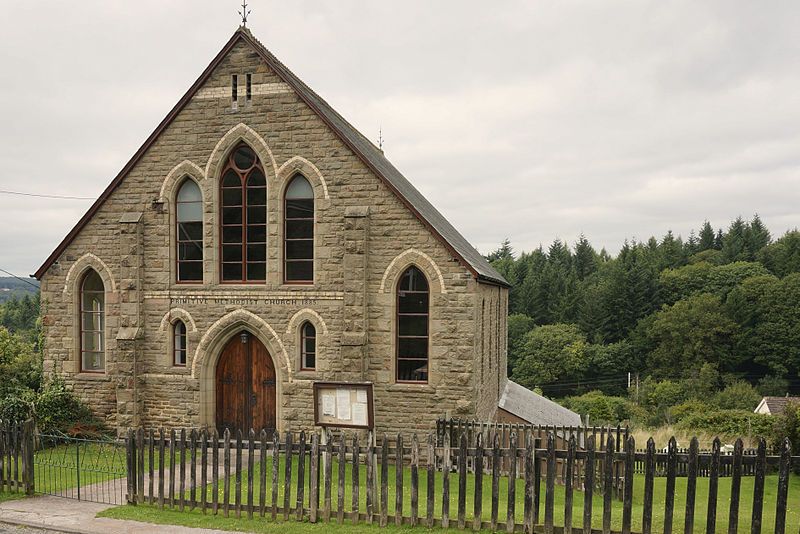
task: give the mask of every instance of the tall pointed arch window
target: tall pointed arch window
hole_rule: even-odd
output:
[[[173,365],[177,367],[185,367],[187,363],[187,334],[185,322],[178,320],[173,324]]]
[[[100,373],[105,371],[105,290],[103,281],[97,272],[90,269],[84,276],[80,288],[80,368],[82,372],[89,372]]]
[[[202,194],[198,185],[194,180],[187,178],[181,186],[176,197],[176,216],[177,226],[176,239],[177,251],[176,256],[177,260],[176,279],[178,283],[198,283],[203,281],[203,203]]]
[[[303,175],[298,174],[291,181],[286,189],[284,211],[284,283],[312,283],[314,276],[314,198],[313,189],[310,183]]]
[[[401,276],[397,289],[397,329],[396,352],[396,381],[401,382],[411,382],[424,383],[428,382],[429,358],[429,286],[426,278],[422,271],[414,266],[410,266]]]
[[[221,185],[221,281],[229,283],[264,282],[266,277],[267,229],[267,182],[263,167],[255,153],[248,145],[241,143],[231,153],[222,172]]]
[[[307,321],[301,326],[301,370],[312,370],[316,368],[316,330],[313,324]]]

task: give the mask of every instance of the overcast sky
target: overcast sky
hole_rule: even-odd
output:
[[[707,217],[718,228],[737,216],[759,213],[775,235],[800,225],[800,1],[563,1],[369,0],[303,1],[251,0],[250,28],[265,45],[367,136],[375,140],[382,126],[386,155],[481,252],[488,252],[507,236],[519,252],[559,238],[572,243],[584,232],[596,247],[616,252],[625,239],[663,235],[669,228],[685,237]],[[0,190],[97,197],[238,27],[237,0],[37,1],[0,1]],[[33,273],[89,206],[92,201],[50,200],[0,194],[0,267],[22,275]]]

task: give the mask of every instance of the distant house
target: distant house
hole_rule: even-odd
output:
[[[800,397],[791,397],[787,396],[783,397],[775,397],[770,396],[766,397],[763,397],[759,404],[754,411],[756,414],[779,415],[783,413],[787,406],[791,403],[800,403]]]
[[[496,420],[500,422],[549,426],[582,426],[582,421],[580,415],[508,379],[498,405]]]

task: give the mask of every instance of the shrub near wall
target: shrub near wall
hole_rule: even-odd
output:
[[[678,428],[689,431],[703,431],[721,436],[742,436],[770,438],[773,434],[774,420],[770,415],[758,414],[743,410],[719,410],[717,411],[697,412],[687,415],[677,424]]]

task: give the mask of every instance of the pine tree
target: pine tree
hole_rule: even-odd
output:
[[[755,261],[760,250],[769,245],[771,241],[771,234],[756,213],[744,233],[744,240],[747,258],[747,261]]]
[[[722,241],[722,248],[723,256],[726,262],[747,261],[747,253],[745,243],[745,233],[747,229],[747,225],[740,215],[731,224]]]
[[[499,248],[489,254],[485,256],[488,261],[492,262],[500,260],[513,260],[514,256],[513,249],[508,238],[505,238],[502,242]]]
[[[724,235],[721,229],[719,229],[715,237],[714,244],[713,248],[716,250],[722,250],[724,238]]]
[[[585,235],[581,234],[576,244],[573,263],[575,273],[578,279],[582,281],[597,270],[597,254],[589,242]]]
[[[699,248],[698,252],[709,250],[715,248],[715,233],[709,221],[705,220],[700,231],[699,236]]]
[[[668,268],[674,268],[685,264],[685,256],[681,237],[675,238],[671,230],[669,230],[658,247],[658,252],[659,260],[657,264],[658,271]]]
[[[686,242],[684,248],[686,256],[690,256],[700,251],[699,246],[699,240],[693,228],[692,229]]]

